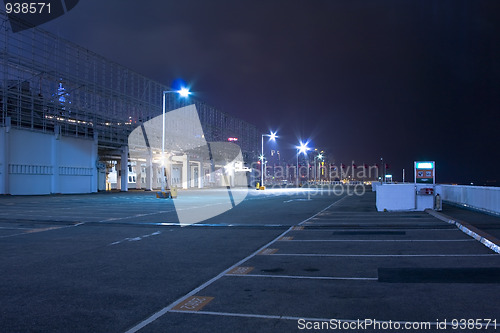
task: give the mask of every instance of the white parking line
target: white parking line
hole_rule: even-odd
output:
[[[389,229],[383,228],[365,228],[361,229],[357,228],[344,228],[338,228],[316,227],[313,225],[306,225],[302,231],[327,231],[331,232],[332,231],[336,232],[355,231],[353,230],[360,231],[367,231],[365,232],[372,231],[450,231],[463,233],[460,230],[453,227],[441,228],[393,228]]]
[[[423,239],[417,240],[363,240],[347,240],[345,239],[339,240],[314,239],[310,240],[297,240],[293,239],[291,240],[282,240],[280,241],[289,242],[475,242],[475,240],[473,239],[461,239],[449,240],[445,239],[439,240],[421,240]]]
[[[410,254],[406,255],[398,254],[362,254],[358,255],[350,254],[310,254],[306,253],[302,254],[298,253],[295,254],[291,253],[275,253],[273,254],[269,254],[269,256],[292,256],[315,257],[477,257],[496,256],[500,256],[500,254],[492,253],[494,254]]]
[[[173,212],[176,210],[174,209],[175,210],[162,211],[150,213],[138,214],[135,215],[122,217],[110,218],[98,221],[100,223],[102,223],[114,221],[128,219],[141,217],[148,216],[165,213]]]
[[[364,277],[366,278],[360,277],[338,277],[316,276],[304,276],[282,275],[276,275],[254,274],[229,274],[226,276],[230,277],[234,276],[239,277],[248,277],[267,278],[271,278],[294,279],[301,279],[324,280],[341,280],[374,281],[378,281],[378,278]]]
[[[172,308],[183,301],[199,292],[220,279],[225,276],[229,272],[254,257],[267,248],[276,242],[282,237],[295,228],[292,226],[278,236],[277,237],[248,256],[239,261],[216,276],[193,290],[184,296],[180,298],[143,321],[139,323],[125,332],[126,333],[134,333],[138,331],[156,320],[165,314],[169,312],[175,312]],[[336,201],[325,208],[299,224],[303,223],[322,212],[328,209],[344,199],[345,197],[341,199]],[[183,313],[187,313],[189,311],[183,311]]]
[[[169,312],[183,313],[218,316],[252,318],[263,319],[291,320],[296,321],[303,320],[309,322],[328,322],[333,319],[339,322],[345,322],[356,323],[360,321],[359,319],[354,319],[322,318],[300,317],[291,316],[269,315],[242,313],[219,312],[207,311],[181,311],[173,310]],[[384,324],[399,324],[403,326],[407,324],[411,325],[414,324],[421,324],[423,323],[428,324],[432,327],[437,327],[438,324],[443,325],[443,322],[419,321],[420,322],[412,321],[393,321],[377,320],[377,323]],[[480,324],[482,328],[486,329],[489,327],[496,329],[498,326],[495,321],[494,323],[484,324]],[[452,321],[449,321],[444,324],[448,327],[456,327],[456,324],[452,323]]]
[[[31,234],[44,232],[49,231],[58,230],[66,228],[76,227],[81,225],[85,223],[76,223],[78,224],[62,226],[57,226],[42,228],[31,228],[27,229],[23,232],[9,235],[0,236],[0,239],[5,238],[13,237],[16,236],[27,235]]]

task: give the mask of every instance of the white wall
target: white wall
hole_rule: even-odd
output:
[[[32,195],[58,193],[89,193],[97,191],[97,172],[96,168],[97,150],[97,142],[93,140],[83,139],[43,133],[26,130],[0,128],[0,194],[25,195]]]
[[[381,185],[379,184],[376,188],[376,205],[378,211],[394,211],[415,210],[415,188],[414,184],[385,184]]]
[[[457,185],[437,185],[436,188],[437,193],[439,193],[443,200],[445,200],[462,205],[465,205],[477,209],[500,214],[500,188],[496,187],[469,186]]]
[[[423,211],[426,209],[433,209],[434,205],[434,195],[419,194],[419,190],[423,188],[432,188],[432,185],[424,184],[399,184],[389,184],[385,183],[377,186],[376,195],[376,205],[378,211]]]

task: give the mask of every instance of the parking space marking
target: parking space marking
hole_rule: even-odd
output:
[[[256,274],[231,274],[231,276],[263,278],[270,278],[293,279],[300,279],[323,280],[344,280],[367,281],[378,281],[378,277],[375,278],[371,277],[339,277],[317,276],[305,276],[283,275],[276,275]]]
[[[240,267],[236,267],[228,272],[227,271],[227,275],[239,275],[239,276],[247,274],[253,270],[254,268],[255,267],[243,266],[238,266]]]
[[[277,252],[279,250],[277,249],[268,248],[264,249],[257,254],[259,255],[271,255]]]
[[[345,225],[341,226],[344,228],[336,228],[320,226],[316,226],[312,225],[313,226],[299,227],[295,227],[298,229],[292,229],[292,231],[327,231],[331,232],[332,231],[338,232],[343,231],[351,231],[360,229],[364,231],[377,231],[381,230],[388,231],[409,231],[407,230],[414,231],[450,231],[463,233],[460,230],[454,227],[438,228],[360,228],[359,226],[355,229],[351,227],[347,229]]]
[[[337,320],[337,322],[342,322],[355,323],[359,322],[359,319],[350,319],[328,318],[299,317],[293,316],[268,315],[244,313],[221,312],[205,311],[169,311],[179,313],[179,312],[192,314],[207,315],[217,316],[234,317],[252,318],[259,319],[267,319],[288,320],[297,321],[302,320],[305,322],[328,322],[332,320]],[[377,323],[384,324],[398,324],[402,325],[409,324],[421,324],[421,322],[411,321],[377,320]],[[482,328],[486,329],[490,327],[496,329],[499,325],[495,323],[489,323],[487,324],[480,324]],[[425,321],[426,325],[427,323],[432,327],[437,327],[438,324],[443,325],[443,322],[439,322]],[[444,324],[449,328],[457,326],[450,321],[449,321]]]
[[[293,240],[294,237],[292,236],[284,236],[286,237],[282,237],[282,238],[278,240],[281,241],[289,241]]]
[[[300,226],[315,218],[316,217],[332,207],[336,206],[343,202],[347,197],[347,196],[344,197],[336,201],[330,205],[320,211],[312,216],[303,221],[298,224]]]
[[[281,239],[291,242],[473,242],[476,240],[472,239],[456,239],[446,240],[448,239],[436,240],[422,239],[414,240],[410,239],[400,240],[357,240],[335,239],[315,239],[307,240],[285,239]],[[288,237],[283,237],[286,238]]]
[[[273,240],[268,243],[253,253],[238,262],[211,279],[204,283],[176,301],[162,309],[143,321],[139,323],[125,332],[126,333],[133,333],[137,332],[141,329],[153,322],[157,319],[161,317],[165,314],[172,311],[172,308],[177,304],[194,295],[220,279],[221,277],[226,276],[227,272],[228,272],[241,265],[250,259],[256,256],[258,253],[267,248],[274,243],[280,238],[287,234],[292,228],[291,227],[285,231]]]
[[[73,223],[75,224],[61,226],[57,226],[41,228],[16,228],[16,230],[25,230],[21,233],[12,234],[8,235],[0,236],[0,240],[2,238],[7,238],[17,236],[27,235],[32,234],[49,231],[53,230],[57,230],[67,228],[76,227],[81,225],[85,223]]]
[[[159,231],[157,231],[150,234],[139,236],[138,237],[126,238],[109,244],[108,246],[112,246],[115,245],[128,241],[130,242],[135,241],[139,241],[148,237],[160,235],[163,232]]]
[[[275,243],[284,236],[296,227],[292,226],[279,235],[268,243],[263,246],[256,251],[244,258],[239,261],[227,269],[220,273],[216,276],[204,283],[176,301],[167,306],[136,325],[125,332],[126,333],[134,333],[138,331],[151,323],[165,314],[169,312],[175,312],[171,309],[177,304],[183,301],[196,294],[200,291],[211,285],[222,277],[227,276],[227,273],[235,268],[240,266],[244,263],[251,259],[270,246]],[[319,212],[310,217],[311,218],[322,212],[328,209],[344,199],[345,197],[334,202]],[[308,220],[311,219],[309,218],[299,223],[299,225]],[[199,313],[197,311],[189,312],[190,313]]]
[[[364,254],[360,255],[350,254],[325,254],[303,253],[305,254],[297,253],[275,253],[271,256],[292,256],[315,257],[479,257],[496,256],[500,256],[500,254],[495,253],[489,254],[410,254],[406,255],[398,254]]]
[[[215,298],[214,297],[198,296],[193,296],[189,297],[172,308],[172,310],[179,311],[191,311],[195,312],[200,310],[211,301]]]
[[[128,216],[122,217],[110,218],[98,221],[98,222],[103,223],[115,221],[120,220],[136,218],[140,217],[149,216],[153,215],[166,213],[173,212],[176,210],[174,209],[172,210],[155,212],[151,213],[147,213],[139,214]]]

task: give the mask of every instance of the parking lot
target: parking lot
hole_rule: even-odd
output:
[[[376,213],[374,192],[332,194],[327,190],[279,190],[251,191],[242,203],[229,211],[192,226],[179,227],[174,206],[170,200],[155,199],[152,193],[139,192],[68,196],[24,197],[0,197],[0,247],[3,254],[1,266],[6,268],[0,279],[0,326],[7,332],[47,331],[100,332],[288,332],[319,329],[353,331],[467,331],[493,329],[494,320],[499,320],[500,256],[450,224],[423,212],[395,213]],[[197,209],[216,204],[221,191],[182,191],[177,200],[190,200],[188,206]]]

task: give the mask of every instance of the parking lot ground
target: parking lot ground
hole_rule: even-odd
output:
[[[486,319],[499,320],[500,256],[451,225],[423,212],[395,213],[376,213],[374,193],[330,195],[326,192],[299,190],[251,191],[242,203],[229,211],[191,226],[179,227],[173,201],[152,198],[151,193],[138,192],[67,196],[19,197],[0,197],[0,253],[0,328],[7,332],[299,332],[320,326],[337,331],[339,323],[361,325],[341,328],[345,331],[418,331],[438,332],[475,331],[452,326],[460,320],[480,319],[483,325]],[[194,210],[214,204],[223,192],[217,190],[179,193]],[[400,325],[409,325],[429,325],[406,329]],[[383,326],[366,325],[365,320],[377,323]]]
[[[442,222],[424,212],[398,213],[378,213],[369,199],[373,194],[369,193],[361,198],[356,196],[346,197],[287,231],[259,252],[248,257],[234,268],[220,275],[164,309],[157,320],[146,319],[140,332],[153,332],[169,327],[182,331],[191,329],[208,330],[213,325],[221,332],[241,331],[278,332],[300,331],[325,322],[330,329],[338,328],[338,322],[379,321],[383,325],[396,324],[391,331],[405,331],[405,325],[410,325],[410,331],[453,331],[453,324],[463,319],[488,319],[499,319],[498,299],[492,296],[500,291],[500,256],[449,224]],[[381,331],[379,326],[348,326],[346,331]],[[208,300],[200,309],[196,307],[199,300]]]
[[[480,212],[469,209],[464,208],[454,205],[444,203],[442,213],[455,219],[459,221],[463,221],[489,234],[497,239],[500,239],[500,216],[493,215]]]

